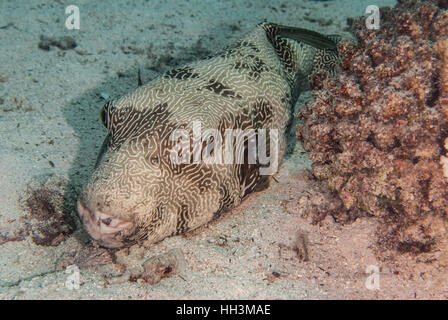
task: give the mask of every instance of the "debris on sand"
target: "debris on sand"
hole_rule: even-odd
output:
[[[135,278],[135,280],[142,279],[146,283],[153,285],[159,283],[162,279],[178,275],[184,271],[186,262],[183,252],[179,249],[174,249],[165,253],[151,258],[147,260],[143,263],[144,272]]]
[[[27,231],[35,244],[43,246],[56,246],[67,238],[76,228],[75,220],[72,214],[74,207],[67,207],[68,202],[64,194],[64,190],[66,183],[62,180],[53,177],[44,182],[38,182],[34,181],[29,184],[26,192],[22,200],[24,206],[29,213],[22,219],[25,223]]]
[[[40,39],[40,40],[38,44],[38,48],[43,49],[41,50],[49,51],[51,46],[55,46],[62,50],[66,50],[73,49],[77,47],[77,43],[76,42],[73,38],[69,36],[65,36],[58,38],[49,37],[42,35],[41,34]]]

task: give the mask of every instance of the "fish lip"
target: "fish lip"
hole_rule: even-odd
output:
[[[77,203],[77,211],[80,218],[84,225],[87,222],[92,221],[96,218],[92,212],[85,204],[81,197],[79,197]]]
[[[92,239],[96,240],[101,246],[112,248],[119,248],[126,245],[126,236],[131,234],[135,227],[135,225],[133,221],[126,220],[108,215],[89,208],[81,197],[79,197],[77,203],[77,211],[84,228]]]

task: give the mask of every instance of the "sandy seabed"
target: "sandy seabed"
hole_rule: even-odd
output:
[[[292,132],[290,139],[292,153],[285,157],[275,182],[266,191],[252,196],[224,217],[193,234],[169,238],[147,250],[137,246],[112,254],[91,244],[76,222],[77,230],[69,236],[40,246],[34,241],[29,208],[24,200],[31,187],[44,183],[53,186],[56,197],[71,193],[75,196],[91,172],[106,132],[99,120],[99,110],[107,99],[117,97],[136,88],[139,69],[144,83],[171,68],[213,53],[241,37],[258,23],[264,20],[311,29],[328,34],[347,35],[347,18],[363,15],[367,5],[394,6],[395,0],[359,1],[130,1],[76,1],[80,10],[81,24],[79,30],[68,30],[65,26],[67,1],[0,1],[0,297],[4,299],[129,299],[223,299],[347,299],[448,298],[448,293],[441,278],[431,276],[411,263],[385,264],[377,260],[372,249],[374,239],[375,221],[361,219],[347,226],[337,225],[329,217],[317,226],[302,218],[295,205],[311,188],[302,170],[310,168],[310,161]],[[118,264],[124,261],[129,265],[178,247],[184,254],[186,265],[180,275],[165,279],[154,285],[129,281],[113,281],[105,275],[121,273]],[[63,50],[51,45],[48,51],[38,47],[41,36],[56,38],[70,35],[77,43],[76,49]],[[72,290],[66,285],[69,274],[65,271],[68,265],[78,265],[80,272],[80,288]],[[379,288],[374,290],[365,283],[369,281],[368,266],[377,266],[379,271]],[[297,107],[312,96],[306,92],[299,100]],[[66,207],[70,197],[62,200],[60,207]],[[302,239],[302,251],[297,249],[297,239]],[[58,209],[57,198],[51,205]]]

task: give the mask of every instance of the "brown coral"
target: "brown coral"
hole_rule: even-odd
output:
[[[368,30],[362,17],[353,23],[353,31],[358,41],[357,47],[348,41],[343,41],[339,47],[342,57],[342,70],[338,79],[331,79],[324,73],[315,74],[311,82],[314,100],[305,105],[298,116],[305,122],[298,126],[298,136],[313,161],[313,172],[316,177],[327,182],[328,186],[337,193],[345,206],[346,213],[335,216],[338,221],[356,219],[361,213],[378,217],[383,223],[378,232],[378,243],[383,252],[397,251],[419,253],[434,250],[447,236],[448,214],[448,158],[445,141],[448,136],[448,12],[438,7],[436,1],[400,0],[395,9],[381,9],[381,25],[379,30]]]

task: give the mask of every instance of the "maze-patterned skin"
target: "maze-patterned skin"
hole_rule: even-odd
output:
[[[339,59],[335,50],[320,50],[295,40],[278,36],[276,24],[263,23],[259,25],[238,42],[212,57],[169,71],[135,91],[105,105],[101,115],[104,124],[109,131],[99,155],[95,170],[79,198],[78,209],[85,228],[92,237],[106,247],[121,247],[138,242],[148,246],[169,236],[184,233],[207,223],[238,204],[250,193],[267,188],[271,175],[260,175],[260,167],[268,167],[259,163],[252,164],[247,162],[227,164],[194,163],[193,154],[196,149],[190,154],[190,163],[175,164],[170,155],[175,143],[170,138],[174,129],[185,129],[192,132],[193,122],[200,123],[202,130],[210,128],[217,129],[223,138],[222,145],[226,143],[225,129],[247,130],[257,136],[259,129],[267,129],[267,151],[273,142],[278,149],[271,155],[271,161],[281,161],[286,147],[285,131],[291,116],[291,108],[295,103],[302,85],[314,71],[324,69],[333,73]],[[233,152],[244,150],[247,157],[248,138],[234,145]],[[269,133],[271,128],[278,130],[278,139],[271,141]],[[200,145],[206,150],[207,141]]]

